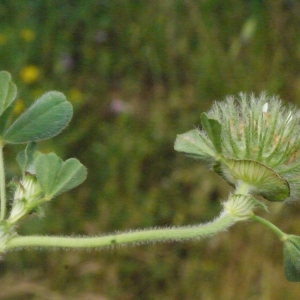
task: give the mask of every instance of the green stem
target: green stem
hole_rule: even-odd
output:
[[[1,141],[0,148],[0,197],[1,207],[0,220],[4,220],[6,213],[6,199],[5,182],[5,173],[4,168],[3,149],[3,145]]]
[[[7,250],[15,248],[32,247],[79,248],[98,248],[118,245],[133,244],[133,243],[140,244],[155,241],[163,241],[197,239],[204,237],[211,236],[217,233],[225,230],[234,224],[237,220],[233,215],[223,212],[218,218],[211,222],[195,226],[191,226],[168,228],[142,230],[116,234],[99,237],[58,237],[36,236],[20,236],[14,237],[7,241],[5,249]]]
[[[287,234],[286,234],[282,231],[276,226],[265,219],[260,217],[256,215],[253,215],[251,218],[256,221],[264,225],[274,232],[279,238],[282,242],[283,241],[287,238]]]
[[[235,192],[235,194],[241,194],[246,195],[248,192],[249,188],[249,184],[243,181],[240,181],[240,182]]]

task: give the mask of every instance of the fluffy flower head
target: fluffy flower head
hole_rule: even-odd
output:
[[[218,173],[233,186],[237,187],[243,182],[250,184],[252,192],[259,194],[271,201],[281,201],[291,197],[300,197],[300,113],[294,106],[290,105],[285,107],[279,97],[269,97],[263,93],[258,96],[241,93],[237,98],[231,96],[226,98],[224,102],[215,102],[209,112],[201,114],[202,130],[195,129],[178,136],[175,143],[175,150],[205,161],[212,165],[214,169]]]

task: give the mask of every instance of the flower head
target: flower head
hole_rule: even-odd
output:
[[[209,162],[220,175],[231,184],[237,187],[244,181],[251,186],[251,192],[257,193],[271,201],[282,201],[290,197],[300,197],[300,126],[299,122],[300,112],[293,106],[284,107],[279,97],[268,97],[264,92],[257,97],[241,93],[237,98],[230,96],[223,102],[215,102],[209,112],[201,114],[202,130],[195,129],[177,137],[175,144],[175,150]]]

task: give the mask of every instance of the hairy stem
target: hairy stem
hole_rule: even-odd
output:
[[[282,231],[276,226],[265,219],[256,215],[253,215],[251,218],[257,222],[258,222],[264,225],[274,232],[279,238],[282,242],[283,241],[287,238],[287,234]]]
[[[134,244],[134,243],[139,244],[156,241],[163,241],[195,239],[199,239],[204,237],[211,236],[217,233],[225,230],[238,221],[233,215],[223,212],[218,218],[211,222],[195,226],[191,226],[142,230],[123,233],[119,233],[100,237],[62,237],[30,236],[20,236],[14,237],[7,241],[5,249],[7,250],[15,248],[32,247],[79,248],[99,248],[119,245]]]
[[[6,213],[6,199],[5,182],[5,173],[4,168],[3,149],[3,145],[1,140],[0,143],[0,197],[1,207],[0,220],[4,220]]]

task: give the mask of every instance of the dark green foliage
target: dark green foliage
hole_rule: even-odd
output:
[[[200,1],[196,0],[106,1],[13,1],[0,2],[1,31],[8,39],[0,46],[1,68],[10,71],[20,91],[19,96],[29,104],[47,90],[54,89],[64,92],[75,106],[75,116],[70,125],[58,138],[40,145],[44,150],[58,152],[60,157],[77,157],[90,171],[85,183],[72,192],[59,197],[46,208],[46,217],[37,222],[33,220],[22,224],[23,233],[52,234],[99,234],[148,226],[194,224],[209,220],[219,213],[220,201],[227,195],[226,184],[196,161],[190,160],[175,152],[173,146],[176,135],[200,125],[200,113],[207,110],[213,100],[223,99],[225,95],[264,90],[271,94],[278,93],[284,100],[298,102],[300,98],[299,77],[299,19],[300,9],[298,1]],[[282,273],[282,248],[268,232],[250,223],[248,227],[242,226],[220,235],[208,242],[141,246],[130,248],[118,248],[114,251],[88,252],[42,251],[9,253],[1,263],[1,293],[9,299],[42,298],[41,291],[49,298],[76,299],[98,298],[122,300],[149,299],[177,300],[186,299],[242,299],[298,299],[300,292],[299,285],[286,282]],[[276,215],[276,224],[281,224],[299,236],[299,205],[291,205]],[[27,65],[37,65],[40,71],[38,81],[28,85],[20,77],[20,70]],[[250,18],[256,21],[256,30],[246,40],[242,29]],[[28,43],[19,36],[26,27],[35,33],[35,39]],[[125,108],[121,113],[111,109],[112,99],[122,100]],[[74,86],[82,94],[77,102],[72,98]],[[6,176],[16,175],[17,166],[10,165]],[[15,159],[9,146],[5,154]],[[66,57],[72,60],[67,64]]]

